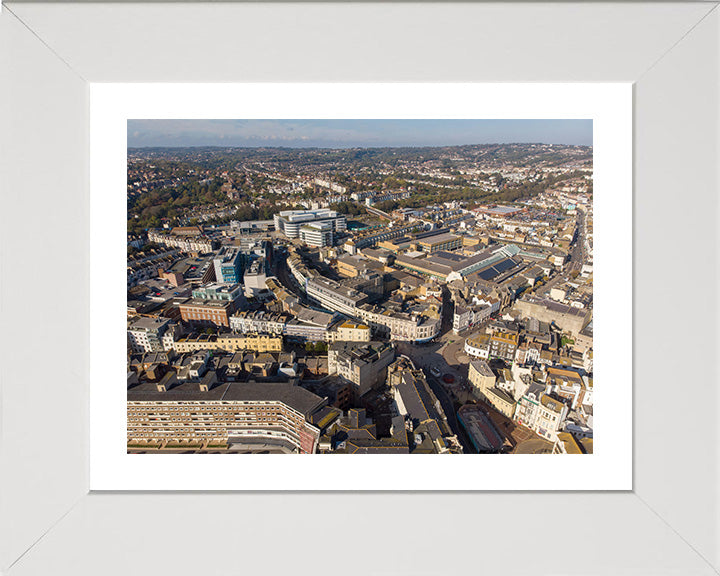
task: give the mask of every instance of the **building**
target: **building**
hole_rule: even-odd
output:
[[[462,247],[462,238],[453,234],[447,232],[424,238],[420,238],[417,242],[419,249],[427,253],[432,254],[439,251],[455,250]]]
[[[389,342],[372,341],[367,343],[343,342],[336,342],[331,344],[328,351],[328,374],[337,374],[352,382],[355,386],[356,399],[385,381],[387,367],[392,363],[395,357],[395,352],[393,344]]]
[[[344,215],[339,214],[335,211],[327,209],[321,209],[319,210],[296,210],[282,211],[274,216],[275,229],[281,232],[289,238],[300,238],[301,228],[312,223],[329,223],[333,233],[341,232],[346,230],[346,219]]]
[[[518,401],[515,416],[517,422],[531,429],[541,436],[553,442],[557,441],[557,434],[562,428],[568,413],[568,406],[562,401],[552,397],[545,393],[545,387],[533,382]]]
[[[340,324],[338,324],[331,330],[326,333],[328,342],[370,342],[371,331],[369,326],[363,324],[359,324],[354,322],[347,321]]]
[[[393,340],[412,341],[421,343],[430,341],[440,333],[441,322],[439,310],[431,310],[429,306],[424,312],[416,313],[399,312],[386,307],[364,304],[355,310],[355,315],[370,326],[374,333],[387,337]]]
[[[592,314],[591,310],[572,307],[549,299],[544,299],[533,297],[524,297],[516,301],[514,308],[524,318],[535,318],[540,321],[553,324],[562,330],[568,332],[576,337],[591,320]]]
[[[466,302],[459,293],[455,292],[453,298],[455,304],[453,315],[453,331],[457,334],[463,331],[487,320],[493,314],[499,311],[500,307],[500,299],[483,296],[474,296],[470,303]]]
[[[429,255],[424,252],[409,252],[396,256],[395,264],[429,277],[448,282],[458,279],[462,279],[472,274],[477,274],[478,278],[487,281],[493,281],[520,267],[522,262],[517,256],[521,250],[516,246],[510,245],[492,247],[470,256],[443,250],[439,250]]]
[[[263,256],[252,261],[246,269],[243,276],[243,281],[245,289],[245,295],[248,297],[256,297],[263,291],[267,289],[266,285],[267,277],[266,273],[267,263]]]
[[[208,384],[187,382],[160,390],[160,386],[152,384],[141,384],[130,388],[127,393],[127,446],[190,446],[201,451],[212,445],[235,447],[250,451],[277,451],[295,453],[314,453],[317,448],[320,430],[309,422],[311,415],[325,405],[324,399],[298,386],[276,383],[238,383]]]
[[[324,443],[325,447],[324,453],[353,454],[408,454],[410,450],[407,431],[401,416],[392,417],[392,422],[388,436],[380,436],[376,425],[366,414],[365,409],[349,409],[346,415],[336,420],[335,424],[329,429]]]
[[[382,273],[384,270],[384,264],[379,261],[380,256],[376,253],[380,251],[369,249],[365,250],[371,250],[371,254],[377,259],[371,259],[365,256],[365,251],[363,251],[363,256],[347,254],[337,257],[337,268],[340,275],[349,278],[354,278],[360,275],[364,272],[371,270]]]
[[[148,241],[151,242],[177,248],[186,252],[195,253],[206,253],[210,252],[217,246],[217,242],[210,239],[205,236],[197,235],[198,236],[176,235],[152,230],[148,232]]]
[[[352,254],[361,249],[377,245],[382,242],[402,237],[420,226],[414,223],[409,225],[399,222],[392,221],[388,226],[384,226],[367,232],[363,232],[347,242],[344,246],[345,250]]]
[[[335,242],[334,229],[334,224],[329,221],[323,221],[319,222],[311,222],[300,227],[299,236],[304,243],[308,245],[323,248],[321,247],[333,246]]]
[[[339,312],[351,316],[355,315],[355,308],[368,301],[368,296],[352,288],[347,287],[340,283],[318,275],[317,277],[309,278],[306,283],[306,292],[308,297],[314,300],[327,309]]]
[[[347,187],[331,181],[321,178],[316,178],[312,181],[317,185],[330,190],[339,194],[347,194]]]
[[[489,358],[490,346],[490,335],[486,334],[478,334],[465,340],[464,350],[466,354],[474,358],[487,359]]]
[[[217,282],[237,284],[241,283],[242,279],[242,253],[238,248],[232,247],[222,247],[213,261],[215,275]]]
[[[518,334],[500,331],[494,331],[489,340],[489,358],[499,358],[507,362],[512,363],[515,359],[519,338]]]
[[[170,327],[173,322],[168,318],[138,317],[130,321],[127,329],[128,343],[132,351],[136,353],[147,352],[156,352],[164,350],[163,343],[163,337]]]
[[[497,429],[488,415],[481,406],[474,404],[469,404],[461,407],[458,411],[457,418],[460,423],[466,431],[476,451],[480,453],[498,453],[502,452],[506,445],[503,436]]]
[[[389,367],[387,381],[392,393],[397,413],[402,416],[410,433],[412,453],[462,453],[462,449],[447,422],[447,418],[437,398],[429,386],[422,370],[417,370],[410,360],[405,358],[399,358]]]
[[[558,435],[558,439],[554,447],[553,452],[555,454],[585,454],[586,452],[581,443],[571,434],[567,432],[560,432]]]
[[[292,309],[296,316],[289,320],[284,327],[284,333],[288,338],[300,341],[320,342],[327,340],[327,335],[332,325],[337,321],[338,315],[333,313],[329,313],[316,310],[302,306],[297,306]]]
[[[211,300],[189,299],[178,305],[182,320],[193,326],[200,327],[216,327],[221,326],[230,327],[229,317],[235,310],[235,303],[224,300]]]
[[[516,403],[514,398],[507,386],[500,387],[498,384],[498,379],[485,360],[476,360],[469,363],[468,372],[468,381],[474,386],[476,395],[509,418],[513,418],[516,407]],[[512,388],[512,378],[508,370],[505,370],[504,378]]]
[[[230,327],[233,331],[241,333],[258,333],[282,335],[286,325],[292,317],[286,314],[273,313],[261,310],[259,311],[239,311],[230,317]]]
[[[549,392],[566,401],[572,409],[576,409],[581,405],[586,403],[586,386],[583,378],[578,371],[562,366],[557,366],[553,367],[547,367],[546,372],[547,376],[546,381],[546,386]],[[592,394],[590,394],[588,398],[592,404]]]
[[[288,267],[308,297],[326,309],[338,312],[361,321],[369,326],[374,333],[397,340],[426,342],[438,335],[440,328],[441,300],[433,295],[426,289],[427,301],[406,307],[402,302],[387,306],[378,306],[371,303],[381,298],[385,291],[385,277],[371,269],[365,269],[355,277],[339,282],[323,277],[315,270],[307,267],[297,253],[291,254],[288,263]],[[282,288],[278,285],[271,288],[279,299],[285,298]]]
[[[495,386],[496,377],[489,365],[485,360],[474,360],[469,362],[468,369],[468,380],[475,388],[479,392],[483,394],[486,390]]]
[[[260,352],[282,352],[283,336],[264,334],[226,334],[220,335],[196,334],[174,339],[165,339],[166,350],[173,349],[178,353],[185,353],[203,350],[213,351],[218,350],[230,352],[249,350]]]
[[[234,302],[239,299],[242,293],[242,287],[238,284],[231,284],[213,283],[211,284],[195,288],[192,292],[192,298],[204,300],[217,300],[230,302]]]

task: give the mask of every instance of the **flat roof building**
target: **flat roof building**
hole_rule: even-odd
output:
[[[232,247],[222,247],[213,261],[215,271],[215,275],[217,282],[224,283],[231,283],[236,284],[241,282],[242,254],[238,248]]]
[[[462,238],[450,233],[442,233],[440,234],[420,239],[416,242],[423,251],[431,254],[443,250],[455,250],[462,247]]]
[[[168,318],[137,317],[129,322],[127,330],[128,343],[132,351],[137,353],[142,352],[155,352],[164,350],[162,340],[163,336],[170,326],[172,321]]]
[[[228,383],[211,385],[203,388],[202,384],[188,382],[173,386],[162,392],[153,384],[141,384],[130,388],[127,393],[127,443],[134,445],[148,444],[162,447],[176,443],[192,445],[201,450],[212,444],[239,445],[248,450],[271,447],[288,452],[315,453],[320,430],[309,422],[311,415],[326,404],[324,399],[300,387],[282,383]]]
[[[211,300],[189,299],[178,305],[182,320],[194,326],[203,326],[207,327],[220,326],[230,327],[229,317],[235,310],[235,306],[234,302],[223,300]]]
[[[311,223],[321,223],[325,222],[329,223],[333,232],[345,231],[347,226],[345,216],[333,210],[325,209],[318,210],[294,210],[282,211],[274,216],[275,229],[281,232],[290,238],[301,238],[301,229]]]

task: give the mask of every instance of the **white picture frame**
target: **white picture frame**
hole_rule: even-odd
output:
[[[632,445],[625,440],[632,435],[632,281],[632,254],[627,248],[632,240],[632,84],[412,83],[360,83],[122,84],[104,83],[91,85],[90,122],[91,157],[90,310],[90,490],[529,490],[627,490],[632,488]],[[411,459],[403,455],[376,454],[353,458],[265,458],[262,454],[239,458],[202,454],[166,455],[162,454],[128,455],[126,423],[126,335],[127,315],[125,285],[127,211],[125,207],[128,124],[131,119],[189,118],[318,118],[467,119],[481,113],[484,119],[592,119],[593,185],[607,194],[598,194],[593,201],[594,239],[593,325],[594,379],[608,385],[594,393],[593,457],[561,459],[552,454],[474,455],[449,459],[439,455]],[[340,487],[337,477],[346,478]]]
[[[3,82],[0,163],[3,193],[1,283],[2,329],[2,490],[0,504],[0,568],[3,574],[224,574],[234,571],[278,574],[315,572],[319,558],[347,574],[440,574],[471,571],[550,574],[716,574],[720,563],[718,532],[720,485],[717,466],[717,375],[711,361],[690,363],[677,348],[687,335],[698,358],[712,359],[717,351],[717,253],[718,45],[720,18],[714,2],[653,4],[211,4],[6,4],[0,17],[0,68]],[[89,322],[88,83],[142,81],[281,81],[577,81],[633,82],[635,98],[634,285],[634,490],[620,493],[250,493],[88,493],[88,326]],[[329,536],[370,544],[373,553],[351,560],[346,545],[330,544]],[[659,280],[658,274],[680,261],[689,276],[682,283]],[[682,387],[692,386],[692,404],[678,401],[690,395]],[[387,534],[399,522],[407,529]],[[704,307],[698,315],[687,301]]]

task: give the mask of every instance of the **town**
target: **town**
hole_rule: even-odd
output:
[[[130,453],[505,454],[593,454],[593,147],[543,144],[482,145],[410,148],[132,148],[128,150],[127,325],[127,448]]]

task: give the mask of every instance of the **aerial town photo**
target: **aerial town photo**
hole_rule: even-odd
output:
[[[128,120],[127,161],[127,453],[136,454],[593,454],[593,120]]]

